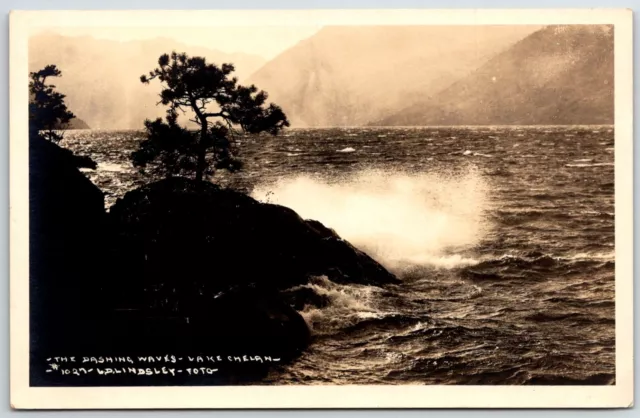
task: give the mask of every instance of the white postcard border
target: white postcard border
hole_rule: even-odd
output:
[[[11,406],[22,409],[138,409],[209,408],[239,409],[270,408],[548,408],[596,408],[629,407],[633,401],[633,90],[632,10],[628,9],[480,9],[470,10],[417,9],[413,10],[329,10],[111,11],[13,11],[10,17],[10,349]],[[265,25],[265,21],[270,25],[375,25],[530,24],[613,24],[615,44],[615,229],[616,276],[615,280],[616,384],[612,386],[451,386],[433,385],[363,386],[355,385],[331,386],[123,387],[44,388],[29,387],[28,248],[28,91],[27,42],[30,31],[41,26],[90,27],[135,27],[168,26],[176,27]]]

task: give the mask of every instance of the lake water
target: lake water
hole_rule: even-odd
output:
[[[614,132],[611,126],[577,126],[571,127],[497,127],[371,128],[290,130],[278,137],[240,138],[240,145],[245,171],[215,181],[246,191],[259,199],[289,206],[304,217],[320,220],[398,275],[403,284],[386,288],[337,285],[319,276],[306,285],[332,302],[324,308],[308,306],[301,312],[313,330],[314,342],[297,361],[274,371],[265,383],[290,384],[609,384],[615,383],[614,279]],[[143,137],[142,131],[69,131],[61,145],[97,160],[99,170],[86,173],[107,195],[107,206],[128,190],[151,180],[131,166],[128,157]]]

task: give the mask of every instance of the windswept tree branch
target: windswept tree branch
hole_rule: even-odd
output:
[[[202,57],[190,57],[186,54],[174,52],[163,54],[158,58],[158,67],[140,77],[140,82],[147,84],[156,78],[162,85],[160,104],[168,106],[166,120],[146,121],[147,139],[133,155],[134,165],[143,166],[156,160],[168,175],[193,175],[200,181],[204,174],[213,174],[216,169],[224,168],[234,171],[240,168],[240,163],[234,155],[228,136],[236,137],[236,125],[247,133],[254,134],[264,132],[274,135],[289,125],[286,115],[275,105],[266,105],[267,94],[252,85],[247,87],[239,85],[237,78],[230,75],[236,68],[231,64],[211,65]],[[196,116],[187,120],[197,124],[200,128],[196,133],[178,125],[178,109],[184,114],[189,107]],[[215,102],[220,111],[207,111],[207,107]],[[217,118],[222,121],[212,121]]]
[[[39,71],[30,73],[29,91],[30,95],[29,108],[30,129],[39,132],[45,132],[41,135],[46,139],[57,142],[63,139],[64,131],[68,126],[70,120],[76,116],[69,111],[64,101],[65,95],[55,91],[55,85],[45,84],[48,77],[59,77],[63,73],[54,65],[48,65]]]

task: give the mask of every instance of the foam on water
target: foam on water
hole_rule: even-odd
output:
[[[332,282],[323,276],[312,278],[309,284],[304,285],[291,289],[308,288],[312,290],[318,295],[328,298],[329,306],[321,308],[307,306],[301,313],[304,318],[315,334],[324,334],[353,325],[364,319],[377,318],[384,315],[375,305],[375,296],[380,289],[368,286],[348,285],[343,285]]]
[[[598,260],[611,261],[615,260],[615,251],[610,252],[582,253],[578,253],[565,258],[568,260],[574,261],[591,260]]]
[[[404,173],[395,171],[369,170],[346,176],[336,183],[330,183],[322,179],[303,175],[282,178],[274,184],[259,185],[252,195],[260,201],[269,201],[292,208],[304,218],[317,220],[332,228],[345,239],[365,251],[388,267],[393,268],[409,263],[445,268],[470,265],[476,261],[457,255],[459,250],[474,246],[483,238],[490,228],[484,212],[488,209],[490,190],[488,183],[476,170],[470,169],[462,174]]]
[[[591,164],[585,163],[581,163],[579,164],[567,164],[564,166],[569,167],[580,168],[589,167],[593,167],[610,166],[614,166],[614,163],[595,163]]]
[[[99,162],[97,168],[100,171],[119,172],[123,172],[127,170],[127,168],[122,164],[107,162]]]

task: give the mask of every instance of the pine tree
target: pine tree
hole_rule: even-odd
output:
[[[263,132],[275,135],[290,124],[281,108],[273,104],[266,105],[267,93],[260,91],[253,85],[246,87],[238,84],[237,78],[230,76],[235,67],[231,64],[216,65],[208,63],[204,57],[190,57],[184,53],[173,53],[159,56],[158,66],[147,75],[141,76],[141,82],[148,83],[157,78],[161,83],[160,103],[168,107],[165,120],[159,118],[154,121],[146,120],[145,124],[147,139],[141,142],[139,149],[131,155],[135,166],[145,167],[153,161],[157,170],[168,176],[177,175],[192,176],[199,181],[214,174],[217,169],[226,169],[233,172],[241,167],[230,137],[241,132],[255,134]],[[199,127],[195,132],[177,123],[179,114],[192,116],[191,120]]]
[[[30,73],[29,91],[30,95],[29,108],[30,131],[38,133],[46,139],[56,143],[63,139],[63,130],[67,128],[70,121],[76,116],[68,110],[64,100],[66,96],[60,93],[55,90],[56,86],[51,84],[47,84],[47,78],[52,77],[61,77],[61,71],[54,65],[48,65],[39,71]]]

